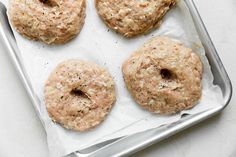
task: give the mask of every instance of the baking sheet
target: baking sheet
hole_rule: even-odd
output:
[[[170,116],[161,116],[156,114],[152,114],[139,107],[132,99],[126,89],[124,83],[120,67],[123,61],[134,51],[150,38],[157,35],[163,35],[171,37],[181,41],[187,46],[192,48],[195,52],[199,53],[204,64],[203,87],[203,93],[202,98],[199,104],[191,110],[183,111],[182,113],[194,114],[221,104],[223,99],[220,89],[212,84],[213,77],[210,71],[209,65],[204,54],[204,50],[199,40],[189,13],[183,1],[181,1],[166,15],[160,28],[152,32],[147,35],[128,40],[108,29],[98,17],[92,0],[87,1],[87,15],[85,24],[81,32],[77,38],[68,44],[61,46],[48,46],[41,43],[27,40],[14,31],[15,36],[19,47],[21,51],[21,57],[37,95],[41,101],[40,108],[40,114],[44,121],[47,133],[49,148],[51,156],[61,156],[72,152],[106,140],[138,132],[172,122],[176,121],[180,118],[181,114]],[[107,119],[98,127],[88,132],[80,133],[64,129],[59,125],[53,123],[48,116],[45,107],[43,99],[43,89],[44,83],[52,69],[60,62],[70,58],[78,58],[93,61],[108,69],[114,78],[116,85],[117,101]],[[7,0],[1,0],[3,3],[7,4]]]

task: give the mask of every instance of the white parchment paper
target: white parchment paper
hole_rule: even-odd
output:
[[[224,101],[219,87],[213,85],[213,78],[208,61],[205,56],[205,53],[197,34],[187,8],[185,4],[182,0],[172,9],[166,15],[160,28],[145,35],[132,39],[126,39],[110,30],[100,19],[97,15],[93,0],[87,0],[87,14],[84,27],[77,38],[65,45],[57,46],[48,46],[38,42],[27,40],[21,36],[13,29],[21,54],[22,60],[24,64],[34,88],[41,102],[40,107],[40,115],[44,122],[47,135],[48,143],[50,152],[50,156],[55,157],[66,155],[74,151],[82,149],[97,143],[118,137],[135,133],[179,120],[181,113],[173,116],[163,116],[156,114],[149,113],[141,108],[133,100],[125,87],[122,75],[121,68],[122,63],[128,56],[145,42],[151,38],[158,35],[168,36],[179,40],[199,54],[204,65],[204,72],[202,82],[203,86],[201,102],[192,109],[181,112],[193,114],[218,106]],[[117,100],[112,110],[104,122],[96,128],[90,131],[82,133],[64,129],[63,127],[52,122],[48,116],[45,108],[43,91],[44,87],[44,83],[55,66],[60,62],[70,58],[76,58],[93,61],[108,69],[116,82],[116,86]],[[7,0],[0,0],[7,6]]]

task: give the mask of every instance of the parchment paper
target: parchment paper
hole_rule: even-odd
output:
[[[92,145],[96,143],[104,141],[118,137],[135,133],[159,126],[163,124],[167,124],[179,120],[182,113],[194,114],[220,105],[223,99],[220,88],[213,85],[213,78],[208,61],[207,61],[203,47],[199,39],[187,8],[183,0],[180,0],[176,6],[170,10],[163,20],[161,27],[150,33],[133,39],[126,39],[110,30],[100,19],[97,15],[93,0],[87,0],[87,14],[84,27],[78,37],[67,44],[60,46],[48,46],[38,42],[27,40],[21,36],[13,29],[21,54],[22,60],[24,64],[34,88],[41,102],[40,107],[40,117],[44,121],[47,134],[48,143],[50,152],[50,156],[55,157],[62,156]],[[156,114],[149,113],[141,108],[134,102],[127,90],[124,83],[121,70],[121,64],[128,56],[145,42],[151,38],[158,35],[162,35],[171,37],[179,40],[199,54],[204,65],[204,72],[202,82],[203,86],[201,102],[192,109],[184,111],[179,114],[171,116],[163,116]],[[76,58],[93,61],[108,69],[116,82],[116,86],[117,100],[112,110],[104,122],[96,128],[90,131],[82,133],[64,129],[63,127],[52,122],[48,116],[45,108],[43,91],[44,87],[44,83],[55,66],[60,62],[70,58]],[[7,0],[0,0],[7,5]]]

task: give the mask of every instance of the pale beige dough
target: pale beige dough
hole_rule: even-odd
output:
[[[176,0],[95,0],[95,6],[96,4],[97,11],[102,20],[111,28],[117,32],[125,36],[126,37],[133,37],[137,35],[142,34],[147,32],[153,28],[159,26],[162,18],[170,8],[172,6],[176,3]]]
[[[154,112],[162,114],[173,114],[192,107],[197,104],[197,103],[201,97],[202,64],[199,56],[190,49],[185,47],[181,44],[169,38],[165,37],[156,37],[145,43],[140,49],[139,49],[134,53],[124,62],[122,67],[124,78],[126,84],[128,89],[135,100],[140,105],[151,112]]]
[[[41,41],[47,44],[63,44],[69,41],[77,36],[81,30],[84,24],[86,4],[86,0],[10,0],[8,12],[11,23],[15,27],[16,31],[28,39]]]
[[[108,71],[94,63],[88,61],[84,61],[76,59],[72,59],[60,63],[50,75],[48,79],[45,84],[45,92],[44,90],[46,107],[50,117],[56,122],[62,125],[66,128],[71,129],[78,131],[83,131],[88,130],[95,127],[103,121],[111,109],[114,103],[116,98],[115,93],[115,87],[114,82],[111,76]]]

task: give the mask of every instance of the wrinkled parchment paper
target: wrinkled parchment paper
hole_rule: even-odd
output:
[[[44,121],[47,134],[48,143],[50,152],[50,156],[54,157],[62,156],[106,140],[135,133],[176,121],[180,118],[182,113],[194,114],[220,105],[223,99],[219,86],[213,86],[213,78],[209,64],[204,54],[205,53],[197,34],[187,8],[185,4],[182,0],[172,9],[166,15],[160,28],[145,35],[132,39],[126,39],[110,30],[100,19],[97,15],[93,0],[87,0],[87,14],[84,27],[78,37],[74,40],[64,45],[58,46],[51,46],[45,45],[39,42],[31,41],[26,39],[21,36],[13,29],[21,54],[22,61],[27,71],[35,91],[41,102],[40,107],[40,117]],[[124,83],[121,70],[121,64],[128,56],[145,42],[151,38],[158,35],[162,35],[171,37],[179,40],[199,54],[204,65],[204,72],[202,82],[203,86],[201,102],[192,109],[184,111],[179,114],[171,116],[163,116],[156,114],[149,113],[141,108],[134,102],[127,90]],[[44,83],[50,73],[57,64],[62,61],[71,58],[76,58],[93,61],[109,70],[116,83],[117,100],[112,110],[104,122],[96,128],[90,131],[81,133],[65,129],[59,125],[52,122],[48,116],[45,108],[43,91],[44,87]],[[7,0],[1,0],[7,6]]]

